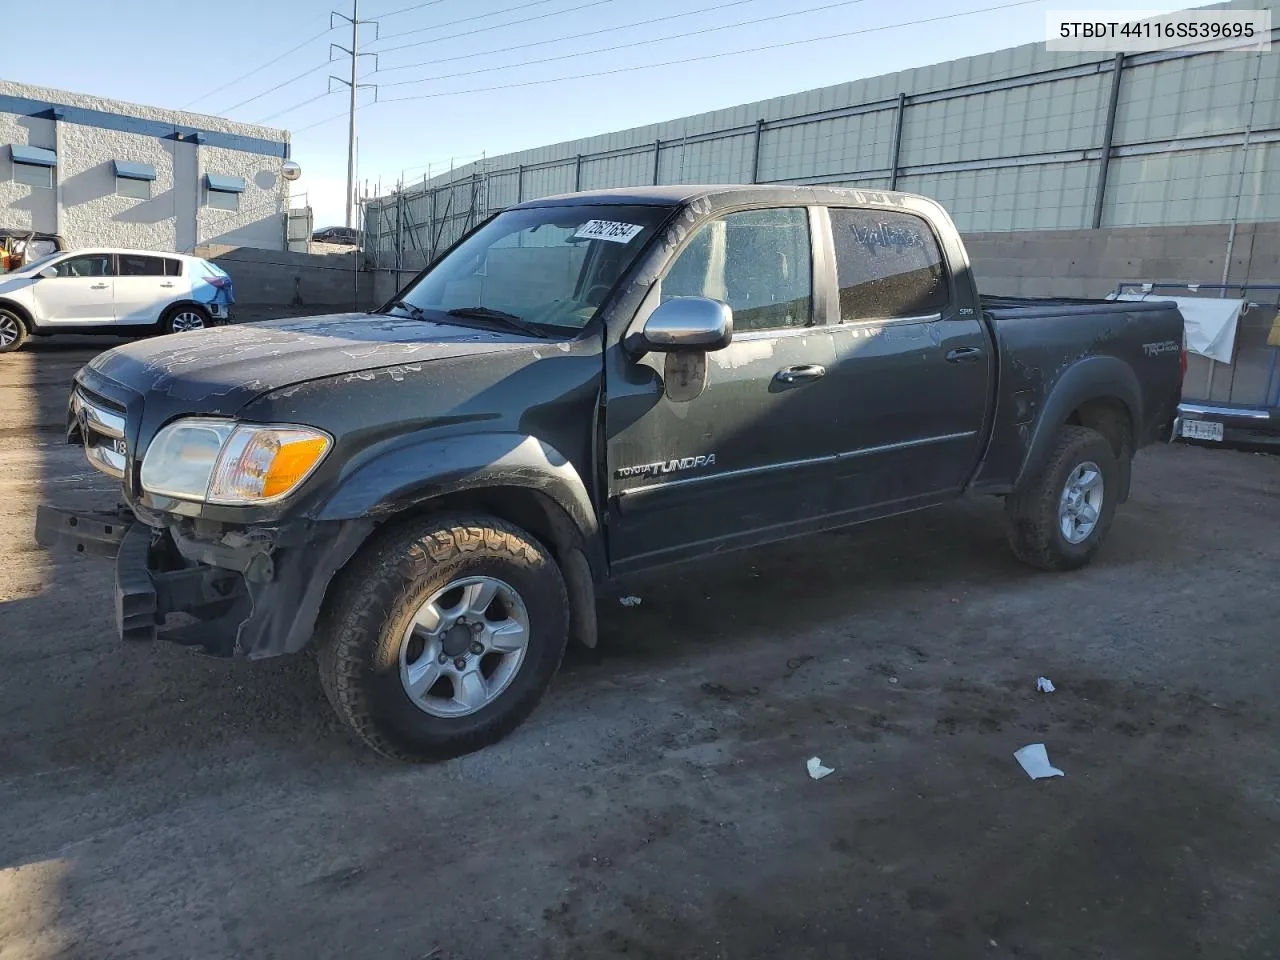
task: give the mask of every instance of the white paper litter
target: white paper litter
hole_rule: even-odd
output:
[[[1047,678],[1042,676],[1037,679],[1036,687],[1038,691],[1044,693],[1051,693],[1055,691],[1055,685]]]
[[[620,599],[620,604],[625,607],[635,607],[641,605],[642,599],[637,596],[625,596]]]
[[[1014,757],[1032,780],[1060,776],[1066,776],[1063,771],[1052,766],[1049,761],[1046,748],[1042,742],[1025,746],[1014,753]]]
[[[813,756],[807,762],[807,768],[809,776],[814,780],[819,780],[834,772],[834,768],[827,767],[823,765],[819,757]]]

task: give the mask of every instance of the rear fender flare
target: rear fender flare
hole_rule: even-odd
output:
[[[1120,359],[1109,356],[1092,356],[1078,361],[1065,370],[1053,385],[1045,402],[1015,484],[1019,486],[1038,475],[1047,461],[1058,433],[1073,412],[1089,401],[1115,398],[1125,405],[1130,420],[1131,436],[1138,437],[1142,414],[1142,394],[1136,375],[1130,366]]]

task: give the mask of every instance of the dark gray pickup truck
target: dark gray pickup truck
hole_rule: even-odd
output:
[[[1170,435],[1182,376],[1182,318],[1170,303],[980,299],[959,234],[939,204],[911,195],[813,187],[682,186],[579,194],[524,203],[484,222],[378,311],[250,324],[151,339],[104,352],[76,374],[68,430],[96,468],[120,479],[127,508],[108,516],[40,508],[39,542],[115,557],[117,627],[127,641],[165,636],[219,655],[264,658],[317,645],[322,684],[337,711],[372,748],[405,760],[435,760],[492,744],[528,716],[553,679],[570,636],[594,646],[596,588],[616,575],[944,503],[968,493],[1004,496],[1012,549],[1028,563],[1059,571],[1082,566],[1095,554],[1127,492],[1136,449]]]

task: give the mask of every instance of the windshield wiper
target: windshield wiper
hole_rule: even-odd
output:
[[[493,321],[520,332],[536,337],[546,339],[550,334],[539,325],[528,322],[516,315],[502,311],[480,306],[449,309],[446,313],[449,317],[470,318]]]
[[[402,300],[396,300],[390,304],[389,309],[400,308],[408,312],[411,318],[416,320],[425,321],[429,319],[425,311],[420,307]]]

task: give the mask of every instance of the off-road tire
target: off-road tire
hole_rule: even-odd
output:
[[[1024,483],[1005,500],[1009,541],[1015,555],[1025,563],[1045,570],[1058,571],[1077,569],[1090,563],[1111,526],[1120,491],[1120,470],[1110,443],[1097,431],[1081,426],[1065,425],[1060,430],[1046,464],[1038,474]],[[1088,461],[1096,462],[1102,475],[1103,495],[1099,518],[1094,528],[1082,542],[1073,544],[1063,535],[1059,520],[1059,503],[1067,479],[1077,466]]]
[[[16,326],[16,337],[10,343],[0,343],[0,353],[16,352],[25,343],[29,332],[25,322],[18,314],[8,309],[0,308],[0,322]]]
[[[479,750],[502,739],[529,716],[548,689],[564,655],[569,631],[569,607],[564,579],[549,551],[522,529],[487,515],[448,515],[418,519],[380,536],[359,554],[335,580],[318,635],[318,664],[321,683],[335,711],[368,746],[390,758],[412,762],[438,761]],[[481,575],[502,579],[519,593],[529,614],[529,638],[524,660],[509,686],[492,702],[468,717],[436,717],[418,708],[405,691],[399,675],[399,647],[407,625],[421,603],[453,579]]]

